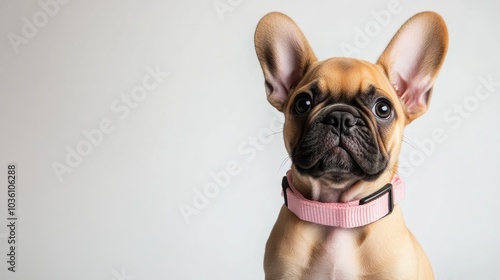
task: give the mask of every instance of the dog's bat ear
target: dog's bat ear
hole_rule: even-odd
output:
[[[261,19],[257,26],[254,38],[256,52],[264,74],[267,97],[269,102],[281,112],[291,90],[296,86],[303,77],[310,65],[316,61],[316,58],[303,34],[296,24],[287,16],[280,13],[274,12],[266,15]]]
[[[393,38],[380,57],[377,63],[383,67],[390,81],[393,85],[405,108],[408,123],[421,115],[427,110],[432,92],[433,83],[442,64],[447,51],[448,43],[448,34],[446,26],[441,16],[433,12],[422,12],[409,19],[399,30]]]

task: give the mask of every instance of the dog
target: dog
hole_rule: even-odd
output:
[[[412,17],[399,29],[375,64],[358,59],[339,57],[318,61],[303,33],[289,17],[276,11],[264,16],[258,23],[254,38],[256,52],[264,75],[268,102],[285,115],[283,132],[285,146],[291,160],[291,168],[282,183],[285,202],[267,241],[264,259],[265,280],[315,279],[382,279],[386,280],[419,279],[429,280],[434,278],[429,260],[416,239],[406,226],[398,202],[404,197],[404,184],[397,175],[398,157],[402,143],[404,127],[423,114],[428,108],[436,76],[442,65],[448,48],[448,34],[446,25],[441,16],[434,12],[422,12]]]

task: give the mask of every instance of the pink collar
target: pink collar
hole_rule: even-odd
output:
[[[363,226],[379,220],[392,212],[394,205],[401,201],[404,197],[404,182],[399,176],[395,175],[391,182],[376,192],[362,199],[345,203],[325,203],[306,199],[293,186],[291,178],[291,171],[288,171],[282,182],[285,205],[301,220],[323,225],[345,228],[353,228]]]

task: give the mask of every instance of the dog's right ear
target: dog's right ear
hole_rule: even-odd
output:
[[[290,92],[301,80],[311,64],[315,62],[316,58],[303,34],[296,24],[287,16],[278,12],[274,12],[266,15],[261,19],[257,26],[254,38],[256,52],[264,74],[267,97],[269,102],[281,112]]]

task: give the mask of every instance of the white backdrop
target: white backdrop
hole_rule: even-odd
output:
[[[431,10],[439,12],[447,22],[450,34],[449,52],[436,82],[430,110],[407,128],[399,173],[406,179],[408,194],[402,205],[407,223],[430,257],[437,280],[498,279],[500,269],[499,178],[500,134],[498,125],[500,116],[500,22],[498,1],[413,1],[409,0],[359,1],[255,1],[233,0],[187,1],[133,1],[32,0],[0,2],[0,223],[0,279],[94,279],[98,280],[207,279],[263,279],[262,261],[265,243],[282,203],[280,185],[281,178],[289,167],[280,131],[281,117],[266,101],[261,70],[253,49],[253,33],[258,20],[269,11],[281,11],[293,18],[302,29],[319,59],[345,55],[375,61],[399,26],[418,11]],[[8,166],[16,162],[15,230],[8,229]],[[15,272],[9,271],[11,254],[9,241],[15,239]]]

